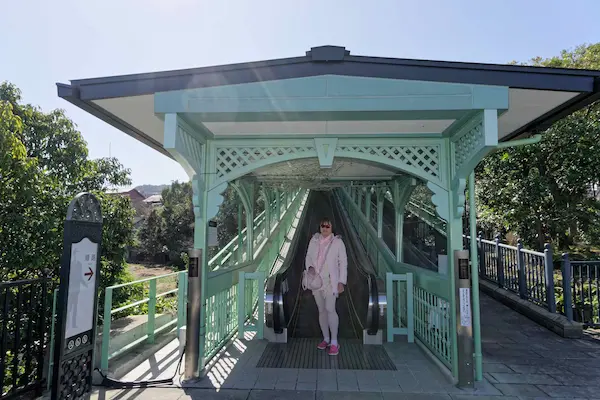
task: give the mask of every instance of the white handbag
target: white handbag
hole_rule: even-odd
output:
[[[320,275],[316,272],[316,268],[313,267],[312,273],[306,269],[303,271],[302,284],[304,290],[320,290],[323,284],[323,281]],[[325,261],[333,241],[337,238],[333,237],[327,248],[324,257]]]
[[[306,270],[303,273],[303,277],[302,284],[304,290],[319,290],[322,286],[323,282],[321,277],[313,267],[312,273]]]

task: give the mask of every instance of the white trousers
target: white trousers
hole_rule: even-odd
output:
[[[317,291],[313,291],[313,295],[319,312],[319,324],[325,341],[332,343],[337,344],[339,323],[339,318],[336,311],[336,303],[337,297],[331,292],[327,290],[319,290]]]

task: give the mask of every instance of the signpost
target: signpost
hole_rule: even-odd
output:
[[[63,253],[61,261],[60,280],[57,307],[57,331],[55,339],[51,399],[79,398],[91,390],[93,354],[95,342],[101,241],[102,233],[102,218],[100,204],[96,197],[89,193],[80,193],[71,202],[68,208],[64,229]]]
[[[190,249],[189,254],[188,287],[187,310],[186,335],[186,344],[185,363],[184,380],[191,380],[196,379],[200,377],[198,369],[200,354],[200,338],[201,296],[201,271],[202,253],[202,249]]]
[[[469,250],[454,250],[454,260],[456,283],[456,291],[455,295],[457,307],[457,321],[458,351],[458,387],[474,387],[474,362],[473,355],[474,349],[472,323],[471,302],[471,285],[469,259]]]

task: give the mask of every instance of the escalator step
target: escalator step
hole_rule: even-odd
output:
[[[255,367],[262,368],[286,368],[319,369],[358,370],[396,370],[396,367],[382,345],[363,345],[361,340],[340,340],[340,353],[336,356],[329,356],[326,352],[316,348],[320,340],[311,338],[294,338],[288,343],[269,343]]]

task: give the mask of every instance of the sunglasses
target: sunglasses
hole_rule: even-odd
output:
[[[321,228],[331,228],[331,225],[327,224],[321,224],[321,226],[320,224]]]

